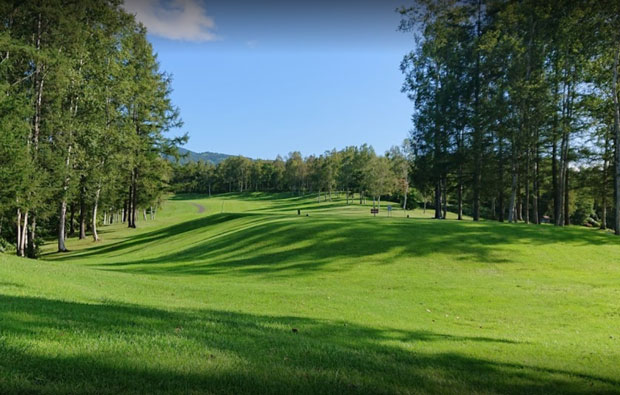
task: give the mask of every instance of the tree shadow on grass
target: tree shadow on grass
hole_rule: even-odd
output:
[[[5,393],[293,393],[434,393],[617,393],[620,389],[619,380],[577,372],[496,361],[490,355],[500,355],[494,350],[521,346],[509,340],[484,337],[465,337],[430,332],[372,328],[340,321],[329,321],[297,317],[282,317],[211,310],[165,310],[112,303],[88,304],[38,298],[1,295],[0,300],[0,392]],[[452,343],[470,343],[469,347],[489,347],[489,358],[483,359],[452,352],[423,352],[418,345],[441,343],[443,351]]]
[[[148,244],[155,243],[174,236],[182,236],[186,233],[194,232],[199,229],[207,229],[214,226],[240,218],[249,217],[255,217],[256,222],[260,220],[258,216],[250,213],[227,213],[201,217],[196,219],[183,222],[156,230],[128,237],[128,238],[117,242],[93,246],[85,249],[71,252],[67,254],[50,254],[52,259],[70,260],[76,258],[81,258],[95,255],[110,254],[118,252],[124,253],[136,248],[140,249]]]
[[[253,213],[217,214],[182,223],[140,235],[118,243],[89,249],[72,255],[77,258],[99,254],[112,254],[118,255],[144,248],[145,254],[138,259],[124,259],[99,263],[97,265],[123,270],[147,273],[188,274],[256,274],[293,276],[312,273],[321,270],[344,270],[362,261],[366,264],[389,264],[400,258],[433,256],[439,254],[451,256],[454,261],[499,264],[518,261],[521,251],[514,248],[516,244],[536,249],[551,244],[565,243],[573,246],[610,244],[618,242],[607,235],[584,229],[569,229],[488,223],[469,223],[454,221],[417,220],[381,218],[304,217],[277,215],[260,215]],[[169,241],[169,247],[165,252],[148,255],[148,245],[176,236],[179,244],[175,249],[175,241]],[[197,236],[197,241],[183,245],[184,234]],[[216,233],[206,233],[211,227],[227,225]],[[203,239],[197,232],[205,231]]]

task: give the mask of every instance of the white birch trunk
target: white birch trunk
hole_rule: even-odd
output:
[[[67,251],[65,243],[65,229],[66,213],[67,205],[66,200],[63,199],[61,203],[59,219],[58,234],[58,252],[65,252]]]
[[[100,186],[96,191],[95,196],[93,207],[92,216],[92,229],[93,239],[96,243],[99,239],[97,231],[97,218],[98,202],[100,194],[101,188]],[[104,223],[105,221],[105,214],[104,216]]]
[[[25,247],[27,243],[27,229],[28,217],[29,213],[27,209],[23,217],[23,225],[21,231],[22,231],[21,240],[20,239],[21,244],[19,248],[20,250],[20,256],[24,257],[25,255]]]

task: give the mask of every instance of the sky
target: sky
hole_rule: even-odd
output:
[[[180,110],[185,126],[171,132],[176,135],[188,132],[190,139],[184,147],[197,152],[208,151],[266,159],[296,151],[305,155],[320,154],[327,150],[368,143],[379,153],[403,142],[411,127],[412,104],[400,90],[403,80],[398,64],[414,44],[412,36],[396,31],[401,17],[395,11],[405,0],[322,0],[288,1],[266,0],[126,0],[124,7],[146,26],[162,70],[173,75],[172,101]]]

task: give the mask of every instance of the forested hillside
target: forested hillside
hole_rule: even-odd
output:
[[[343,192],[346,196],[347,205],[351,194],[358,193],[361,202],[366,196],[379,201],[382,196],[391,196],[402,200],[402,205],[407,206],[407,197],[410,193],[409,184],[410,158],[408,152],[410,143],[406,140],[401,147],[395,146],[383,156],[377,155],[372,147],[367,145],[347,147],[339,151],[335,150],[328,151],[321,155],[311,155],[304,158],[300,152],[291,152],[285,160],[279,156],[274,160],[254,160],[241,156],[230,157],[216,165],[201,161],[175,167],[172,180],[173,191],[180,192],[209,193],[256,191],[281,192],[291,192],[299,195],[307,193],[317,193],[317,199],[331,199],[333,192]],[[426,197],[415,195],[422,202]],[[409,206],[415,202],[409,201]]]
[[[178,148],[179,154],[178,163],[184,164],[190,162],[195,162],[202,161],[211,163],[216,165],[232,155],[213,152],[202,152],[198,153],[181,147]],[[172,157],[170,159],[172,160],[177,159]]]
[[[146,29],[120,8],[119,1],[33,1],[1,3],[2,28],[0,32],[0,181],[0,238],[16,243],[18,255],[36,256],[40,238],[56,235],[59,251],[64,251],[66,235],[78,232],[80,238],[85,238],[87,225],[97,241],[97,222],[126,220],[130,227],[134,227],[138,209],[156,206],[168,178],[169,166],[161,154],[174,155],[177,141],[166,138],[163,134],[172,127],[181,125],[178,112],[170,102],[171,79],[160,70],[152,48],[146,37]]]

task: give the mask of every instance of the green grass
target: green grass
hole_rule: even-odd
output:
[[[102,227],[102,242],[69,240],[70,253],[58,255],[49,244],[45,258],[37,262],[0,255],[0,393],[465,393],[620,393],[620,239],[591,229],[427,219],[432,213],[394,211],[392,217],[369,215],[369,206],[345,205],[342,198],[318,203],[315,198],[281,195],[247,194],[207,198],[190,195],[171,197],[155,221],[140,221],[135,231],[117,225]],[[195,204],[207,208],[200,215]]]

